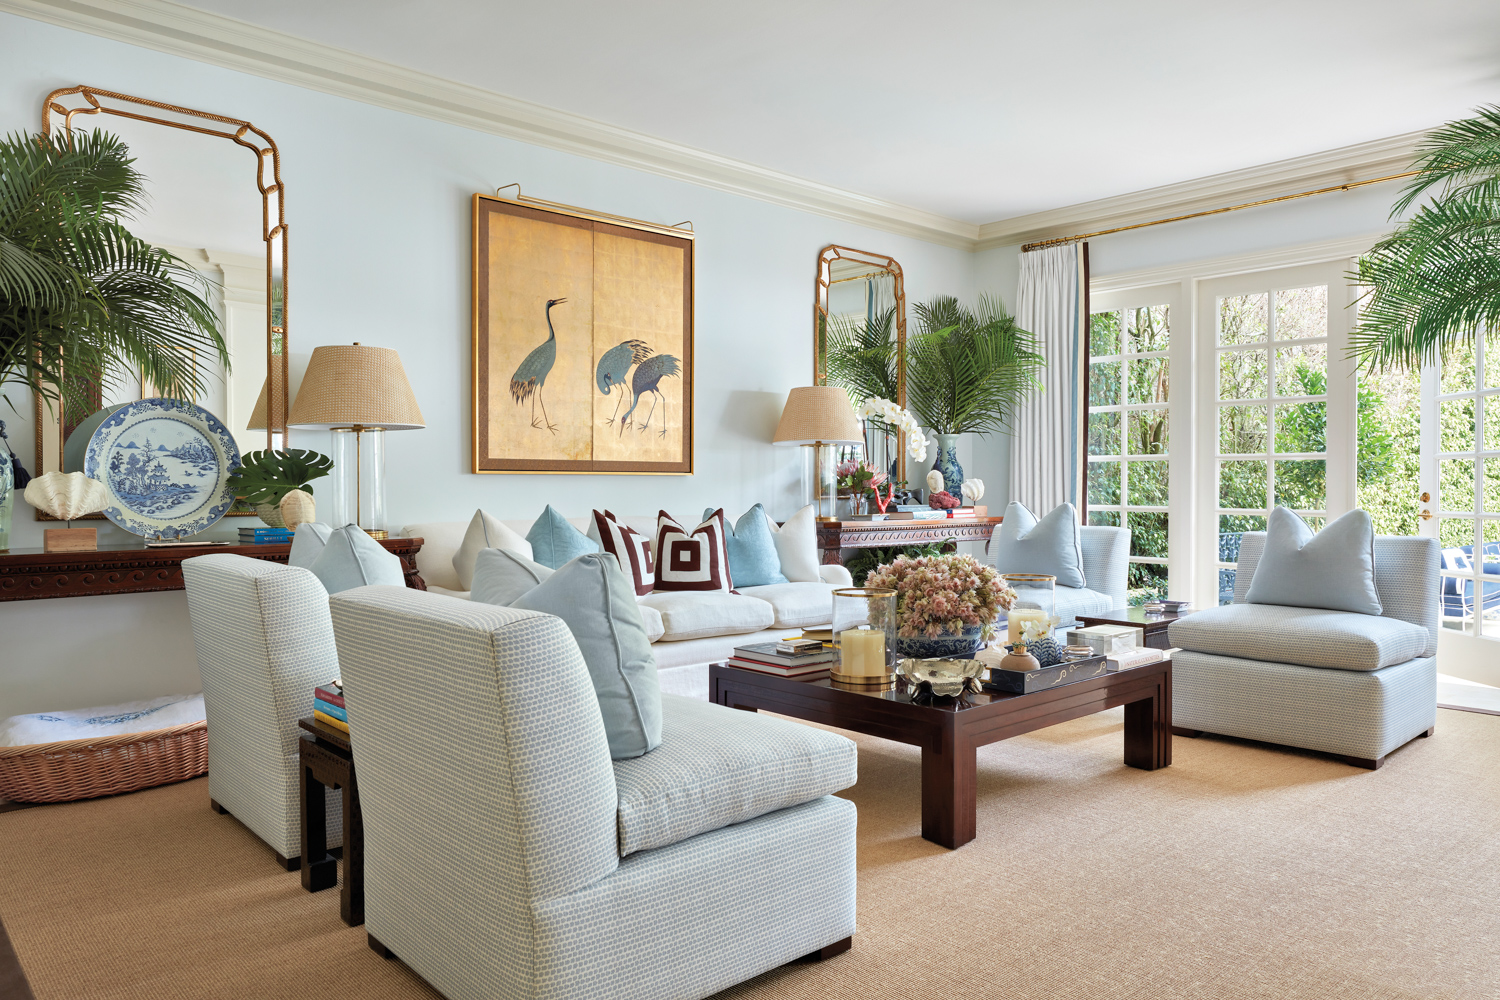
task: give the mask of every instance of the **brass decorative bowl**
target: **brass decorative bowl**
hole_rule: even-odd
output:
[[[970,690],[978,690],[984,676],[989,668],[988,663],[975,659],[903,659],[898,663],[897,671],[912,687],[925,683],[936,697],[956,697]]]

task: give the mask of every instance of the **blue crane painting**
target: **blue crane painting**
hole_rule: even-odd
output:
[[[531,427],[540,429],[545,423],[545,428],[555,435],[558,427],[547,417],[545,404],[540,398],[548,375],[555,365],[557,354],[556,335],[551,316],[553,306],[566,303],[567,298],[557,298],[546,301],[545,312],[549,334],[547,340],[531,351],[516,370],[510,381],[510,392],[517,404],[523,404],[528,399],[532,400]],[[535,411],[541,401],[543,424],[538,422]]]
[[[660,383],[664,378],[680,376],[681,368],[677,357],[665,354],[657,354],[646,359],[637,367],[631,382],[634,399],[630,408],[621,419],[619,432],[622,436],[625,429],[632,425],[632,415],[646,394],[651,393],[654,397],[645,421],[638,429],[642,434],[648,429],[659,399],[663,405],[662,419],[658,432],[658,437],[666,437],[666,421],[665,398],[660,389]]]
[[[630,368],[643,362],[651,355],[651,348],[643,341],[633,338],[611,348],[602,355],[596,368],[596,384],[601,393],[609,396],[617,385],[622,391],[616,402],[614,413],[604,422],[608,426],[612,426],[618,414],[620,406],[631,394],[626,377]]]

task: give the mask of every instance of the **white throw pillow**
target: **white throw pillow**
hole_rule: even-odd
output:
[[[310,569],[327,544],[333,530],[332,526],[318,522],[303,522],[297,526],[293,538],[287,565]]]
[[[554,570],[505,549],[489,548],[480,551],[476,557],[470,601],[508,607],[517,599],[533,589],[552,575]]]
[[[820,582],[816,529],[815,506],[810,504],[798,511],[779,527],[767,514],[766,519],[774,539],[782,573],[789,582]]]
[[[329,594],[367,585],[405,586],[405,578],[400,558],[387,550],[355,524],[332,530],[327,544],[309,569],[318,577]]]
[[[534,558],[531,544],[523,537],[505,525],[500,520],[482,510],[477,510],[466,532],[462,543],[451,559],[463,591],[472,589],[475,561],[479,551],[488,548],[499,548],[514,552],[528,560]]]

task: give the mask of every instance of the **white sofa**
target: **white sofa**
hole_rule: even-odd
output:
[[[840,565],[819,566],[822,581],[740,588],[737,595],[686,592],[654,593],[639,599],[664,691],[699,698],[707,698],[707,664],[727,658],[735,646],[796,634],[802,628],[831,624],[833,589],[853,585],[849,571]],[[467,599],[451,560],[462,543],[470,522],[465,520],[408,524],[401,533],[425,539],[416,559],[417,567],[430,592]],[[656,533],[656,517],[628,516],[619,518],[623,524],[651,539]],[[532,521],[509,520],[502,523],[524,537],[531,529]],[[587,531],[587,518],[572,518],[568,521],[581,531]]]

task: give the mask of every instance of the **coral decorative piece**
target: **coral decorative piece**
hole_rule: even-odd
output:
[[[943,510],[955,508],[960,506],[960,501],[949,493],[945,491],[937,491],[929,495],[929,507],[938,510]]]
[[[68,473],[52,472],[32,479],[24,493],[24,499],[34,507],[57,519],[67,521],[103,510],[108,504],[108,494],[104,485],[80,472]]]

